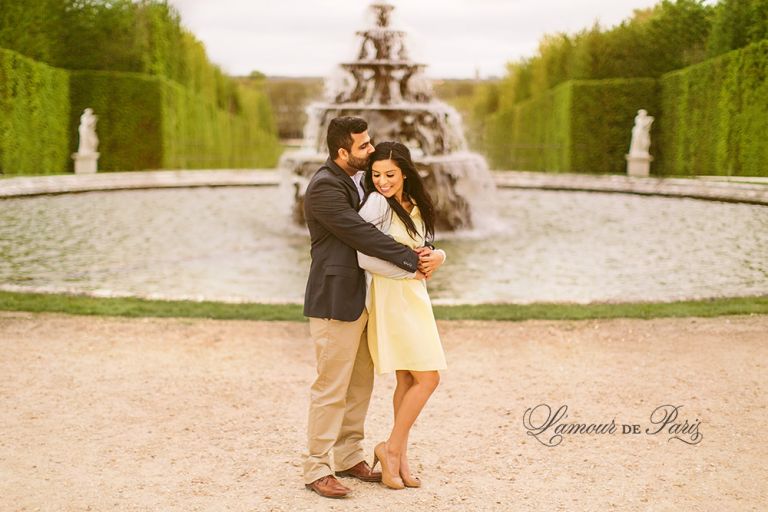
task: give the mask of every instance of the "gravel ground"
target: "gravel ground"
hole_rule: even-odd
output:
[[[768,416],[768,316],[635,320],[491,322],[439,322],[450,367],[412,432],[411,466],[425,486],[401,491],[344,479],[354,493],[344,500],[326,500],[306,490],[300,478],[308,392],[315,368],[307,324],[296,323],[167,319],[131,319],[0,312],[0,511],[170,511],[367,510],[382,507],[404,510],[683,510],[688,511],[763,510],[768,500],[768,449],[762,433]],[[523,414],[538,405],[568,408],[560,423],[616,423],[614,434],[564,433],[556,446],[555,425],[537,436],[527,435]],[[378,378],[368,418],[366,446],[370,449],[388,432],[393,377]],[[674,421],[657,434],[659,416],[663,405],[680,406]],[[530,428],[543,423],[545,406],[535,409]],[[622,424],[638,424],[639,434],[622,434]]]

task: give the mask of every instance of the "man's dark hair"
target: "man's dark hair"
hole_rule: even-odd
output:
[[[332,160],[338,159],[338,150],[342,148],[351,153],[353,140],[352,134],[357,134],[365,132],[368,127],[367,122],[359,117],[344,116],[332,119],[329,125],[327,135],[327,145],[329,150],[329,154]]]

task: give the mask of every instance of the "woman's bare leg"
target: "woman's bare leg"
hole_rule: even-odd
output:
[[[394,417],[397,418],[400,405],[405,394],[414,384],[414,379],[410,372],[406,370],[397,370],[396,372],[397,384],[393,398]],[[407,458],[408,433],[405,438],[405,442],[400,459],[400,474],[404,475],[407,479],[411,477]]]
[[[411,428],[419,414],[439,383],[439,373],[435,371],[411,371],[410,373],[414,380],[414,384],[405,392],[397,407],[393,429],[387,442],[388,465],[395,476],[399,475],[400,469],[400,459],[406,451],[407,440]]]
[[[402,400],[406,393],[415,382],[410,372],[406,370],[396,370],[396,380],[397,382],[393,397],[393,403],[394,415],[396,416]]]

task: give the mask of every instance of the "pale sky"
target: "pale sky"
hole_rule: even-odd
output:
[[[392,25],[408,32],[410,53],[414,60],[428,64],[427,75],[436,78],[471,78],[478,69],[481,77],[503,76],[506,62],[534,54],[543,35],[560,32],[573,33],[591,26],[596,20],[604,27],[612,26],[631,16],[634,10],[652,6],[661,0],[390,0],[396,6]],[[371,0],[169,0],[181,13],[182,21],[205,45],[210,59],[230,75],[244,75],[256,69],[268,75],[299,76],[328,76],[339,62],[351,59],[356,49],[354,32],[369,26],[366,13]]]

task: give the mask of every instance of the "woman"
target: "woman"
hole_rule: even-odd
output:
[[[435,220],[433,204],[412,161],[408,147],[396,142],[385,142],[377,145],[365,176],[367,194],[359,215],[399,242],[420,252],[420,271],[410,274],[387,262],[357,252],[360,266],[365,269],[368,282],[367,306],[369,313],[367,332],[369,348],[377,373],[395,372],[397,383],[393,398],[394,424],[388,440],[377,445],[374,451],[374,468],[379,460],[382,466],[382,482],[390,488],[420,487],[420,480],[411,476],[407,456],[407,445],[410,429],[439,382],[439,370],[447,368],[425,281],[445,259],[445,252],[424,248],[425,242],[433,237]]]

